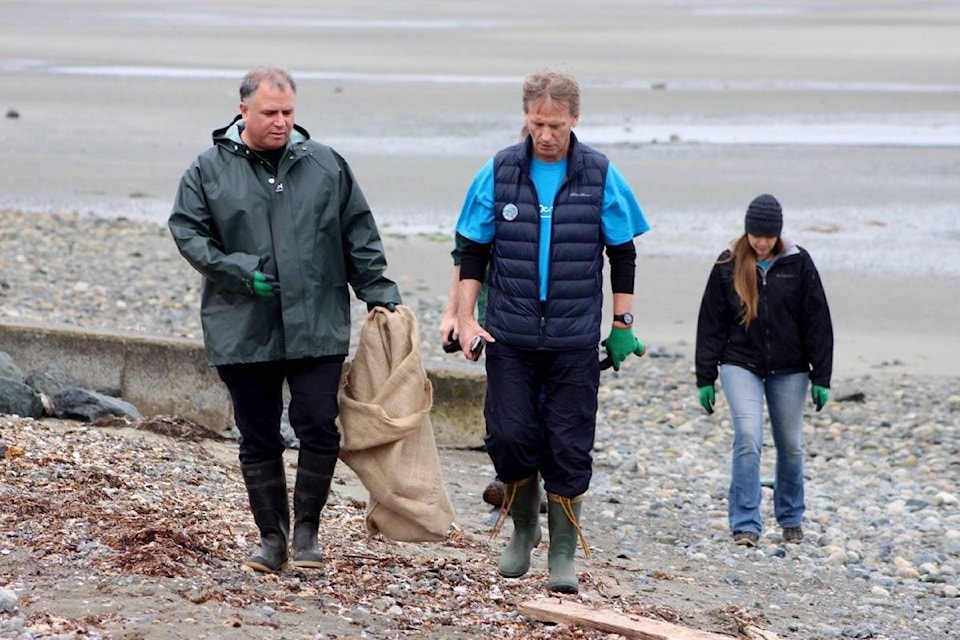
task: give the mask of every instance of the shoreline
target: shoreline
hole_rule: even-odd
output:
[[[5,95],[0,128],[0,318],[200,340],[199,276],[178,253],[165,223],[179,178],[237,111],[239,79],[259,63],[285,66],[298,80],[296,122],[348,160],[381,229],[391,276],[419,320],[423,365],[482,375],[485,365],[442,353],[437,329],[450,280],[452,228],[471,178],[491,155],[514,140],[522,119],[521,79],[541,64],[573,70],[583,90],[578,137],[608,155],[632,186],[653,230],[637,241],[636,333],[651,352],[601,376],[590,491],[582,513],[592,557],[578,562],[583,587],[577,600],[605,609],[679,618],[689,627],[736,636],[750,618],[785,640],[831,640],[842,637],[937,640],[955,635],[960,594],[960,209],[959,6],[955,1],[862,3],[798,0],[792,4],[623,2],[538,4],[509,2],[338,3],[289,0],[278,13],[252,1],[175,3],[47,1],[5,3],[0,29],[0,94]],[[457,510],[457,534],[441,544],[399,544],[367,537],[362,523],[367,491],[342,464],[321,523],[325,569],[263,578],[236,566],[257,540],[233,442],[189,443],[140,430],[7,418],[0,420],[4,441],[22,447],[25,455],[4,460],[11,508],[0,512],[3,527],[0,638],[39,634],[157,638],[354,637],[601,639],[605,631],[537,624],[518,612],[519,602],[544,596],[549,538],[534,553],[530,574],[506,580],[495,569],[506,535],[490,540],[493,515],[480,497],[495,472],[485,451],[439,447],[445,486]],[[810,252],[823,278],[837,338],[830,401],[819,413],[804,401],[805,542],[783,545],[769,485],[763,481],[764,537],[754,550],[732,545],[727,514],[733,430],[723,392],[712,416],[698,404],[693,355],[697,311],[712,261],[742,227],[746,205],[759,193],[773,193],[784,206],[784,233]],[[767,436],[761,478],[773,478],[776,455]],[[355,339],[367,310],[357,300],[351,308]],[[286,454],[291,481],[297,453]]]
[[[44,214],[0,209],[0,270],[4,274],[0,302],[0,317],[58,322],[84,327],[142,331],[155,335],[199,339],[199,277],[180,256],[165,226],[153,222],[55,212]],[[960,289],[960,278],[941,278],[876,276],[819,266],[831,308],[835,334],[834,378],[838,380],[873,374],[960,376],[960,324],[953,321],[958,303],[944,293]],[[638,264],[634,303],[638,337],[653,351],[683,354],[692,364],[698,307],[713,256],[647,255],[643,238],[638,240]],[[471,364],[441,353],[437,329],[447,294],[451,264],[449,242],[440,234],[426,236],[383,234],[389,277],[398,282],[405,302],[418,315],[425,362],[454,370]],[[357,329],[365,316],[362,304],[354,298],[353,321]],[[609,322],[610,295],[605,298],[604,323]]]
[[[381,228],[390,271],[421,314],[425,343],[432,345],[436,312],[447,292],[453,225],[469,182],[489,156],[514,139],[522,117],[520,80],[536,66],[558,63],[574,72],[582,87],[581,139],[607,154],[632,185],[653,230],[639,239],[635,305],[638,337],[653,346],[692,352],[699,301],[712,261],[741,228],[746,204],[759,193],[773,193],[784,206],[784,233],[810,252],[823,278],[836,329],[835,375],[888,371],[960,375],[960,222],[957,181],[960,87],[952,70],[960,58],[960,42],[954,33],[960,10],[949,3],[895,3],[882,9],[802,0],[789,8],[721,7],[643,2],[595,7],[571,24],[565,3],[549,14],[521,4],[495,3],[479,13],[474,5],[431,1],[400,7],[341,7],[334,16],[324,3],[292,0],[282,30],[266,28],[255,3],[237,0],[228,17],[208,2],[187,4],[159,15],[102,3],[50,1],[44,13],[13,5],[0,30],[0,88],[17,116],[0,119],[0,209],[65,210],[163,224],[182,172],[210,143],[210,132],[236,115],[238,81],[253,64],[281,64],[299,78],[296,122],[347,158]],[[176,253],[169,237],[150,238],[144,255],[156,256],[153,263],[123,254],[121,242],[143,241],[128,223],[100,223],[120,230],[117,239],[105,230],[87,247],[79,225],[21,230],[10,220],[4,226],[3,278],[28,293],[38,315],[67,319],[78,313],[130,316],[129,324],[152,324],[151,314],[162,314],[165,333],[196,326],[196,276]],[[73,251],[75,262],[22,274],[32,261],[62,260]],[[22,303],[8,290],[0,304],[13,314]],[[530,28],[537,29],[537,48],[531,55]]]
[[[882,372],[960,376],[960,325],[949,320],[956,312],[957,302],[942,294],[953,286],[960,291],[960,278],[931,280],[914,276],[899,278],[831,270],[818,265],[827,291],[835,331],[834,378],[847,378]],[[638,262],[633,310],[637,319],[635,332],[650,348],[683,353],[692,363],[699,305],[713,256],[688,257],[643,255],[643,238],[637,240]],[[418,238],[400,238],[385,237],[384,241],[388,263],[388,274],[427,292],[431,296],[445,301],[450,266],[449,249],[446,243]],[[608,323],[610,299],[609,294],[605,298],[604,323]],[[927,310],[923,316],[915,312],[920,308]],[[420,329],[429,336],[430,326]]]

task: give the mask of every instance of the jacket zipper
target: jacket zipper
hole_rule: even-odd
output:
[[[552,270],[548,276],[546,285],[547,293],[547,301],[541,301],[540,309],[541,313],[539,331],[539,344],[541,348],[545,345],[545,341],[546,309],[550,294],[553,275]],[[563,192],[569,180],[568,174],[563,179],[554,196],[554,203],[551,207],[549,222],[551,230],[550,239],[551,241],[547,251],[548,261],[552,258],[552,229],[554,221],[555,206],[557,197]],[[533,191],[536,196],[536,204],[538,212],[538,250],[539,246],[542,219],[539,215],[540,203],[536,187],[531,178],[528,177]],[[538,279],[536,283],[536,290],[539,295],[539,271],[542,265],[539,264],[539,260],[540,250],[537,251],[538,261]]]

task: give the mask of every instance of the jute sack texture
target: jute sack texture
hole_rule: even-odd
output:
[[[338,395],[342,436],[340,457],[357,475],[370,494],[366,518],[367,531],[371,535],[381,534],[388,539],[412,542],[444,540],[454,519],[454,510],[445,489],[430,414],[432,403],[432,386],[422,365],[418,324],[412,310],[402,305],[392,312],[378,306],[369,313],[363,325],[356,355],[341,382]]]

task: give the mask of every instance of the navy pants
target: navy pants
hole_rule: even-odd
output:
[[[283,407],[283,384],[285,379],[290,391],[289,420],[303,450],[322,455],[339,454],[340,436],[336,423],[339,411],[337,393],[345,356],[328,357],[217,366],[218,375],[227,387],[232,399],[234,415],[239,432],[239,458],[242,464],[253,464],[281,457],[285,448],[280,432]]]
[[[497,342],[488,345],[486,359],[487,387],[484,411],[486,423],[486,448],[500,480],[509,483],[540,473],[548,492],[571,498],[586,493],[592,474],[592,449],[595,437],[599,378],[598,352],[596,348],[578,350],[550,351],[519,349]]]

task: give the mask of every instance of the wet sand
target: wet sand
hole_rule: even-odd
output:
[[[519,88],[521,76],[542,63],[566,63],[584,87],[580,137],[607,153],[631,181],[654,229],[640,240],[636,304],[639,335],[653,345],[692,351],[697,305],[713,258],[740,228],[746,203],[759,192],[773,192],[785,204],[786,232],[811,251],[824,277],[837,333],[835,374],[854,374],[893,365],[907,373],[960,374],[960,208],[956,132],[960,126],[959,41],[960,10],[951,3],[885,2],[881,7],[804,1],[778,8],[753,4],[605,2],[586,8],[580,3],[350,3],[293,1],[268,16],[250,0],[175,4],[74,2],[6,3],[0,23],[0,109],[15,109],[20,117],[0,119],[0,208],[62,209],[163,220],[181,172],[236,110],[236,87],[245,69],[259,63],[284,64],[300,79],[297,122],[348,157],[384,230],[392,276],[442,297],[446,291],[450,232],[464,192],[477,167],[497,148],[512,141],[521,119]]]

